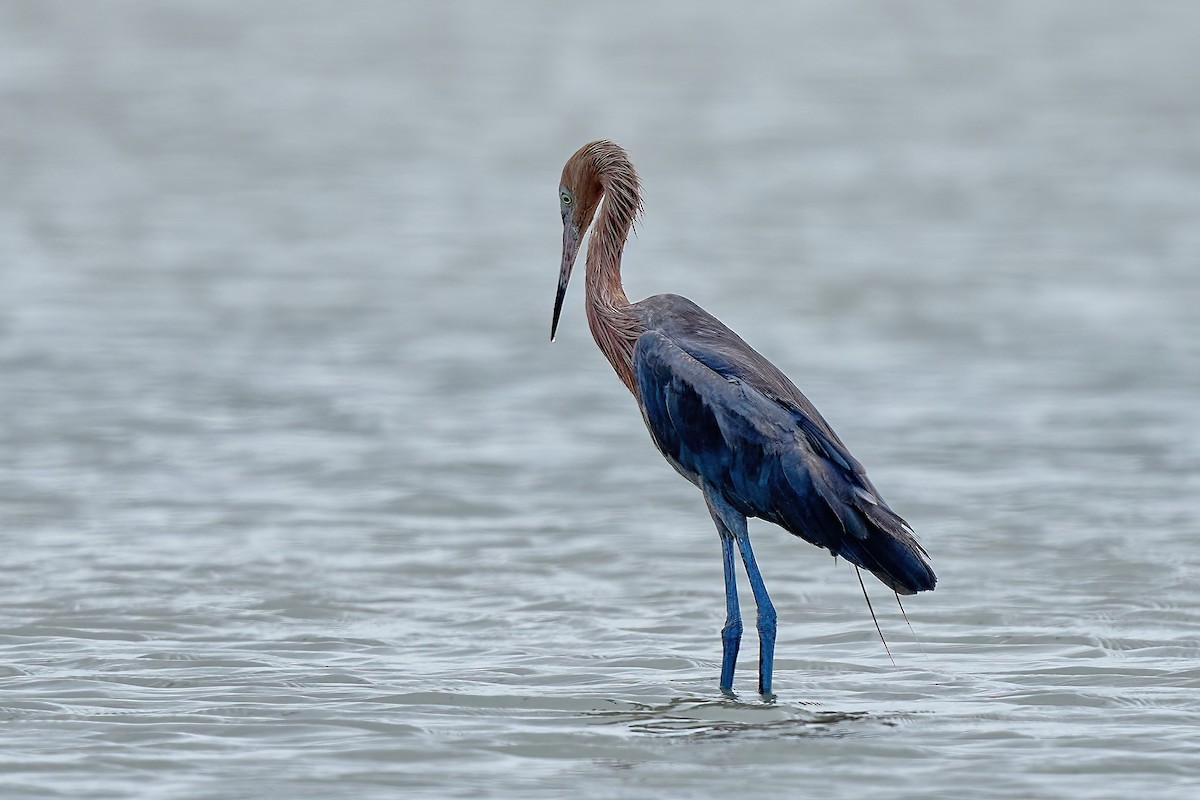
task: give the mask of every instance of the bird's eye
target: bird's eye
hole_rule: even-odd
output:
[[[566,206],[571,205],[573,201],[571,195],[565,190],[561,192],[560,197],[561,203]]]

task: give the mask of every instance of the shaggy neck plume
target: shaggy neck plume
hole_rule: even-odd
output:
[[[603,200],[590,235],[586,260],[587,319],[594,339],[624,384],[636,397],[638,393],[632,364],[635,342],[644,329],[634,313],[622,286],[620,269],[623,247],[642,207],[638,177],[624,150],[612,142],[596,142],[584,149],[584,155],[591,159],[595,178],[603,192]]]

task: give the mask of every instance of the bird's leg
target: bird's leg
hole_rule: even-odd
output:
[[[721,690],[726,693],[732,693],[733,677],[743,629],[738,599],[734,558],[734,539],[732,534],[718,518],[717,523],[722,547],[727,613],[725,624],[722,630],[723,656],[720,683]]]
[[[735,540],[734,534],[725,521],[723,513],[728,506],[722,503],[721,509],[714,505],[714,499],[708,490],[704,490],[705,499],[721,539],[727,614],[725,624],[722,630],[723,655],[720,682],[720,689],[725,693],[731,695],[734,674],[743,628],[740,612],[735,568],[734,553]]]
[[[774,697],[771,691],[774,649],[776,639],[777,615],[766,589],[749,540],[746,516],[737,511],[716,491],[704,484],[702,489],[710,511],[723,537],[731,533],[741,553],[757,606],[757,625],[760,647],[759,676],[759,692],[766,697]],[[727,549],[726,579],[727,593],[732,579],[732,558]]]
[[[757,625],[760,647],[759,680],[759,693],[768,697],[772,696],[771,688],[773,668],[773,659],[776,636],[777,614],[768,594],[752,550],[744,516],[740,528],[735,530],[736,540],[743,559],[757,606]]]

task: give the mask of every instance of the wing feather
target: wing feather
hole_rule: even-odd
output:
[[[740,513],[773,521],[802,538],[873,572],[887,585],[905,594],[933,587],[936,580],[908,526],[883,501],[856,460],[798,390],[778,386],[777,370],[766,379],[743,367],[739,372],[728,348],[715,352],[699,343],[651,329],[639,337],[634,351],[634,368],[645,422],[657,447],[679,472],[692,481],[715,487]],[[750,350],[762,363],[770,363]]]

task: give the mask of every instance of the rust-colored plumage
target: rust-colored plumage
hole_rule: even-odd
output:
[[[621,285],[621,254],[641,208],[639,180],[623,148],[609,141],[595,141],[579,149],[565,164],[559,189],[563,232],[563,251],[551,333],[553,339],[583,232],[592,227],[586,260],[586,309],[590,330],[603,353],[637,401],[654,443],[673,467],[701,490],[722,542],[727,608],[720,687],[729,693],[742,631],[734,568],[734,546],[740,553],[755,597],[760,646],[759,691],[770,695],[777,619],[750,546],[746,517],[760,517],[869,571],[897,593],[911,594],[935,588],[936,578],[907,523],[891,510],[828,423],[785,375],[718,320],[687,299],[666,293],[630,303]]]
[[[626,387],[637,396],[632,364],[634,345],[644,328],[633,313],[622,285],[620,270],[622,250],[638,215],[642,210],[639,179],[623,149],[611,141],[596,141],[582,147],[567,162],[562,173],[561,186],[575,197],[564,212],[564,226],[573,227],[577,249],[578,238],[591,224],[602,196],[603,201],[589,240],[585,267],[587,320],[593,337]],[[564,288],[571,266],[564,261],[565,276],[560,281]],[[576,252],[570,254],[573,264]]]

